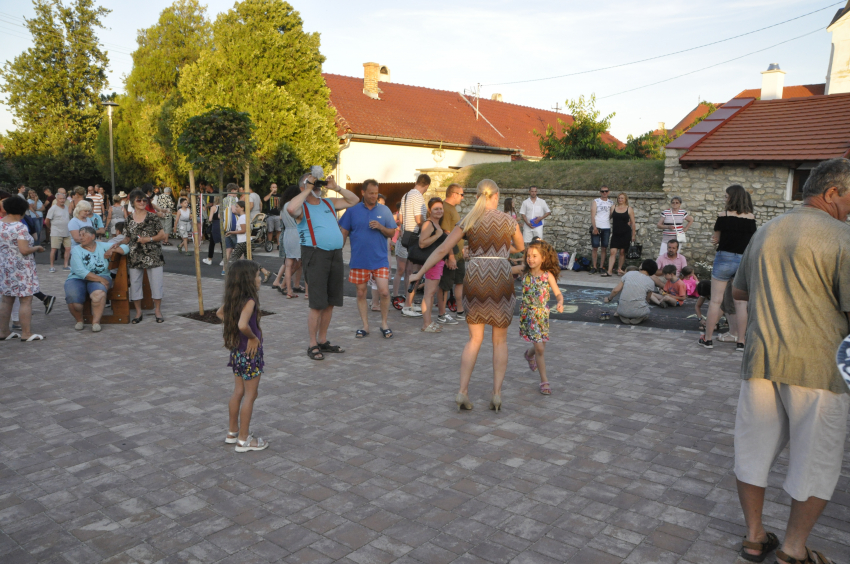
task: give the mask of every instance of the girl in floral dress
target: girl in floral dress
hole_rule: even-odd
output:
[[[522,279],[523,290],[520,309],[520,336],[527,342],[533,343],[533,347],[527,350],[524,355],[532,371],[539,370],[540,378],[539,390],[541,394],[550,395],[551,389],[547,377],[544,357],[545,345],[549,338],[549,311],[548,304],[551,291],[557,299],[557,312],[563,312],[563,296],[557,284],[560,268],[556,252],[552,246],[542,240],[536,240],[528,245],[522,265],[512,267],[515,274],[523,274]]]

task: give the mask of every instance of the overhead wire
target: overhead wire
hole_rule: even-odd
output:
[[[132,49],[121,45],[100,41],[98,42],[108,49],[106,49],[111,54],[118,54],[130,57],[132,56]],[[24,21],[22,18],[0,11],[0,24],[4,23],[16,26],[28,30],[26,25],[13,21],[9,19]],[[14,36],[23,39],[32,39],[29,37],[21,37],[19,34]],[[19,33],[19,29],[14,31]]]
[[[608,98],[622,94],[645,88],[673,80],[722,65],[731,62],[747,57],[796,40],[813,34],[822,31],[822,27],[804,34],[772,45],[749,53],[732,58],[722,62],[711,65],[659,81],[604,96],[596,98],[600,99]]]
[[[763,31],[822,11],[836,6],[846,4],[843,0],[810,12],[767,26],[731,37],[697,46],[665,54],[629,62],[592,69],[543,78],[529,79],[498,83],[482,84],[482,86],[499,86],[544,81],[591,73],[618,68],[641,63],[659,59],[699,49],[728,41]]]

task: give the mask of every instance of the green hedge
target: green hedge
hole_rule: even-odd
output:
[[[613,191],[662,191],[664,171],[664,162],[659,160],[607,160],[561,161],[544,160],[539,162],[520,161],[472,165],[459,170],[451,180],[469,188],[474,188],[481,179],[488,178],[493,180],[502,188],[525,188],[531,185],[535,185],[542,189],[577,190],[596,190],[602,185],[606,185]]]

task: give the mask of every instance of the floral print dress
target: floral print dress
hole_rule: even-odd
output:
[[[148,212],[144,220],[140,223],[136,223],[132,210],[126,220],[124,235],[129,238],[130,252],[128,256],[128,267],[132,269],[146,269],[164,266],[164,259],[160,243],[156,242],[138,243],[138,237],[155,237],[162,229],[162,224],[156,214]]]
[[[520,311],[520,322],[519,329],[520,335],[526,342],[549,342],[549,311],[548,304],[550,293],[549,276],[548,271],[539,276],[533,276],[530,272],[524,275],[522,281],[523,290]]]
[[[8,223],[0,220],[0,295],[19,297],[31,296],[40,289],[36,268],[35,258],[33,254],[25,256],[21,254],[17,244],[18,239],[25,239],[30,246],[34,246],[34,241],[27,228],[22,222]]]

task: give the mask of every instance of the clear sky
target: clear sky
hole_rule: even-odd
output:
[[[390,67],[393,82],[456,91],[482,83],[481,97],[501,92],[506,102],[547,109],[582,95],[597,94],[599,110],[616,113],[610,130],[621,140],[654,129],[660,121],[671,127],[702,100],[725,102],[743,89],[761,87],[761,72],[775,62],[786,72],[785,85],[824,83],[830,50],[830,35],[824,30],[840,5],[750,35],[711,46],[639,64],[551,80],[507,85],[494,84],[580,72],[629,62],[694,47],[756,30],[834,4],[836,0],[656,0],[652,2],[617,0],[587,2],[544,0],[432,0],[426,3],[403,0],[291,0],[296,10],[300,10],[306,30],[320,32],[325,72],[362,77],[364,62],[373,61]],[[105,19],[100,36],[110,54],[110,92],[123,90],[122,78],[131,68],[137,29],[152,26],[169,0],[101,0],[101,5],[113,10]],[[0,0],[0,61],[10,60],[31,45],[22,18],[33,16],[32,3],[19,0]],[[664,83],[623,94],[618,93],[732,59],[813,31],[812,35],[743,58]],[[208,11],[211,18],[233,6],[233,0],[209,0]],[[7,107],[0,105],[0,131],[12,128],[12,119]]]

